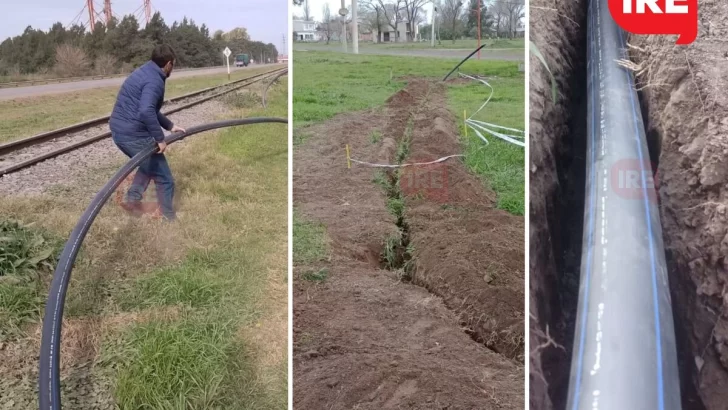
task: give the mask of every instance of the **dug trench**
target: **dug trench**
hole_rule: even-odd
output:
[[[724,39],[728,31],[728,6],[715,1],[701,2],[701,21],[698,40],[688,48],[675,46],[675,37],[657,36],[629,36],[629,51],[646,129],[647,141],[659,194],[660,210],[677,340],[683,408],[687,410],[723,409],[728,398],[728,313],[728,263],[725,257],[728,247],[728,167],[724,159],[728,153],[728,99],[725,94],[728,46]],[[578,287],[584,201],[585,148],[586,34],[586,1],[536,0],[530,24],[533,39],[555,76],[559,97],[554,104],[548,73],[536,57],[531,58],[530,119],[530,318],[530,409],[563,409],[566,402]]]
[[[457,127],[447,107],[445,85],[411,78],[406,88],[391,97],[383,109],[339,115],[329,121],[303,130],[310,137],[294,151],[294,207],[305,217],[322,223],[326,228],[331,250],[328,260],[317,262],[330,272],[325,281],[316,284],[302,278],[305,271],[322,266],[294,265],[294,407],[308,408],[523,409],[523,219],[494,208],[494,194],[455,157],[436,168],[446,188],[428,192],[413,192],[407,184],[409,167],[386,173],[358,163],[346,170],[345,144],[350,146],[352,158],[373,164],[425,162],[460,152]],[[373,132],[383,137],[373,143]]]

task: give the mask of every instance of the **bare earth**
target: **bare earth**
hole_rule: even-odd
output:
[[[406,89],[391,97],[385,109],[341,115],[324,124],[301,130],[312,136],[294,151],[294,206],[306,217],[324,224],[331,242],[332,259],[312,266],[294,266],[294,404],[295,408],[360,409],[522,409],[524,405],[523,328],[523,219],[493,208],[493,195],[457,161],[448,162],[448,199],[446,204],[418,195],[405,197],[405,218],[409,226],[414,265],[412,282],[400,281],[396,272],[380,267],[385,239],[397,230],[396,220],[386,209],[386,193],[372,181],[375,171],[365,167],[345,168],[344,144],[350,144],[353,157],[367,162],[394,163],[397,143],[404,135],[408,122],[412,120],[412,136],[408,162],[459,152],[457,128],[445,104],[445,86],[413,79]],[[318,284],[302,280],[302,272],[327,268],[328,280]],[[371,143],[370,134],[376,129],[384,137],[377,143]]]

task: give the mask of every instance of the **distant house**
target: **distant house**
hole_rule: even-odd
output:
[[[516,37],[525,37],[525,22],[522,20],[521,19],[518,23],[515,31]]]
[[[377,30],[375,26],[372,30],[372,35],[375,42],[406,42],[409,37],[410,32],[407,21],[401,21],[397,24],[397,28],[396,32],[390,25],[383,25],[381,34]],[[415,40],[419,39],[419,26],[416,24],[412,24],[414,32],[412,38]]]
[[[315,42],[319,40],[319,36],[316,30],[317,23],[313,21],[297,20],[292,20],[293,25],[294,41],[307,42]]]
[[[277,59],[277,63],[287,63],[288,61],[288,56],[286,55],[278,55]]]

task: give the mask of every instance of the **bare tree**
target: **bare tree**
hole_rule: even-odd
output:
[[[62,44],[56,47],[56,54],[55,58],[56,62],[54,68],[57,74],[63,77],[71,77],[82,76],[87,74],[91,65],[86,53],[79,47],[68,44]]]
[[[496,29],[496,34],[499,38],[505,27],[507,27],[508,7],[506,3],[501,1],[495,1],[491,7],[491,12],[494,18]]]
[[[379,1],[375,0],[367,0],[360,3],[363,9],[367,12],[365,14],[368,22],[372,28],[376,28],[377,34],[377,38],[376,43],[382,43],[382,28],[385,23],[385,17],[384,8]]]
[[[525,15],[524,11],[525,7],[525,3],[524,0],[512,0],[505,4],[505,7],[508,19],[507,23],[508,25],[509,37],[515,37],[515,32],[519,22]]]
[[[399,36],[398,28],[401,18],[400,11],[401,11],[404,0],[387,0],[386,4],[384,0],[377,0],[382,9],[384,14],[385,19],[390,26],[395,32],[395,43]]]
[[[460,15],[463,4],[462,0],[445,0],[442,5],[442,17],[444,22],[449,25],[451,30],[452,42],[455,43],[457,35],[456,34],[458,27],[458,23],[461,23]]]
[[[329,44],[331,37],[331,13],[329,4],[325,3],[322,10],[323,18],[323,24],[322,24],[327,45]]]
[[[431,0],[404,0],[404,6],[406,13],[407,19],[407,23],[408,41],[414,41],[414,29],[419,22],[419,19],[418,19],[424,5],[428,3]]]
[[[308,0],[304,0],[303,5],[304,20],[307,21],[311,21],[311,17],[310,8]]]

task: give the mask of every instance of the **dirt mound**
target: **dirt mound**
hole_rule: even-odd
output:
[[[728,204],[728,98],[726,92],[728,65],[728,3],[712,0],[700,1],[699,38],[690,47],[674,46],[675,38],[660,36],[634,36],[630,38],[632,60],[638,65],[638,85],[641,89],[648,136],[660,142],[658,174],[664,241],[668,257],[671,290],[681,366],[683,401],[693,409],[724,409],[728,398],[728,299],[726,290],[728,283],[728,217],[726,211]]]
[[[306,133],[314,135],[294,152],[294,203],[301,213],[324,224],[331,239],[332,259],[324,264],[330,273],[327,282],[314,284],[298,279],[311,266],[295,266],[294,295],[294,407],[299,408],[363,409],[400,408],[435,409],[522,409],[524,404],[522,366],[474,341],[461,327],[467,314],[449,309],[447,288],[444,284],[445,260],[451,270],[467,280],[451,282],[452,290],[464,285],[487,287],[482,277],[487,271],[472,250],[482,251],[483,243],[474,244],[481,222],[490,235],[498,230],[494,226],[507,221],[494,218],[466,219],[449,216],[450,222],[435,232],[420,218],[442,214],[442,204],[406,199],[406,217],[415,252],[417,279],[431,277],[434,291],[439,289],[445,300],[416,284],[400,281],[399,272],[381,269],[379,264],[386,239],[402,231],[401,221],[387,210],[387,193],[373,181],[376,174],[371,168],[356,165],[347,171],[344,145],[350,145],[353,158],[363,161],[393,163],[408,135],[412,135],[409,157],[437,154],[419,140],[417,133],[426,129],[433,137],[440,132],[454,154],[459,151],[455,129],[444,106],[443,90],[423,81],[412,81],[407,89],[390,98],[386,109],[338,116],[327,123],[309,128]],[[492,212],[489,197],[480,184],[480,192],[470,187],[454,197],[482,200],[485,205],[466,209],[470,213]],[[449,256],[433,260],[417,259],[438,252],[443,255],[445,246],[458,252],[457,261]],[[460,186],[473,181],[461,174],[447,183]],[[370,137],[375,130],[383,134],[382,142],[373,144]],[[464,171],[459,164],[452,171],[452,176]],[[480,311],[479,315],[493,316],[492,311]],[[473,313],[483,305],[465,308]],[[497,260],[514,257],[500,254]],[[426,277],[425,272],[440,272]],[[423,252],[437,243],[431,252]]]
[[[411,234],[410,244],[414,250],[415,269],[413,275],[414,281],[442,298],[447,306],[457,314],[461,323],[475,339],[492,349],[522,363],[524,350],[524,230],[523,219],[493,207],[494,194],[486,190],[476,176],[467,172],[459,161],[453,159],[440,167],[447,179],[446,196],[433,201],[426,197],[409,195],[406,201],[406,217]],[[460,148],[456,126],[451,113],[441,110],[446,105],[444,85],[433,85],[426,104],[415,116],[411,142],[410,157],[433,160],[458,153]]]

